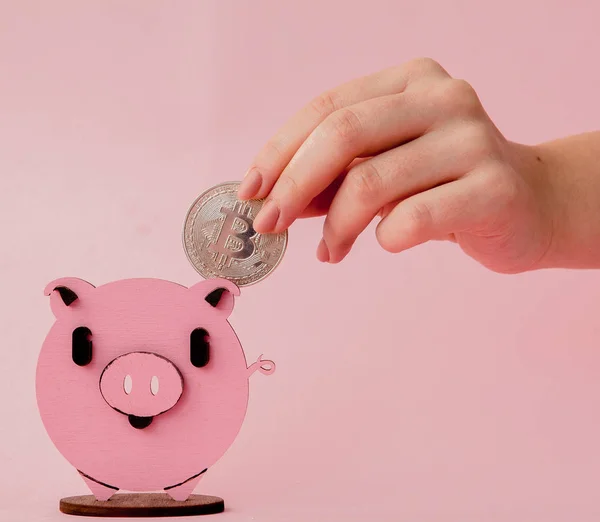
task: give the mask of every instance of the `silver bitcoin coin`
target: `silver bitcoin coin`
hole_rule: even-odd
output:
[[[238,201],[237,196],[239,182],[230,182],[218,185],[201,194],[194,202],[186,216],[183,237],[184,249],[192,266],[206,279],[218,277],[230,280],[238,286],[249,286],[262,280],[270,274],[280,263],[286,250],[288,238],[287,231],[275,234],[258,234],[253,227],[254,220],[265,200]]]

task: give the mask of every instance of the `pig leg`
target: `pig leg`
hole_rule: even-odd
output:
[[[86,484],[89,488],[93,494],[97,501],[107,501],[112,495],[118,491],[118,488],[101,483],[84,474],[81,472],[79,472]]]
[[[164,488],[166,493],[175,501],[183,501],[187,500],[192,493],[195,488],[206,471],[206,469],[198,474],[177,485]]]

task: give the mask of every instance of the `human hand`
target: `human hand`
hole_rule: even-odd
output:
[[[376,228],[377,241],[385,250],[396,253],[431,240],[454,240],[468,255],[492,270],[504,273],[514,273],[541,267],[553,241],[555,194],[544,163],[537,148],[513,143],[505,139],[486,113],[472,87],[464,81],[452,78],[436,61],[419,59],[345,84],[318,97],[289,120],[258,154],[239,188],[239,199],[268,198],[254,222],[254,229],[260,233],[279,232],[289,227],[297,218],[326,215],[317,257],[322,261],[339,262],[348,254],[356,239],[376,216],[382,217]]]

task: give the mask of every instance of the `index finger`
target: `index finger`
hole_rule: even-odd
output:
[[[239,188],[238,195],[241,200],[266,198],[281,174],[302,144],[316,128],[320,124],[335,111],[370,99],[400,93],[404,91],[409,83],[427,75],[449,75],[435,60],[422,58],[349,81],[334,89],[327,91],[314,99],[286,122],[258,153]]]

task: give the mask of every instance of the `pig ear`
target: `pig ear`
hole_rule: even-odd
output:
[[[224,279],[216,278],[198,283],[190,288],[190,291],[201,297],[204,301],[227,317],[231,314],[234,306],[234,297],[240,294],[239,288],[233,283]]]
[[[76,278],[60,278],[49,283],[44,290],[44,294],[50,297],[50,305],[55,317],[59,317],[68,309],[78,307],[80,302],[90,291],[94,289],[94,286],[83,280]]]

